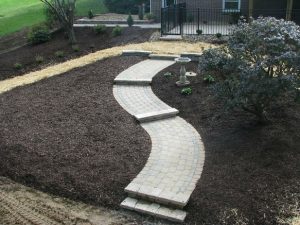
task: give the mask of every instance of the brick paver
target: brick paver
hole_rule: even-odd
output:
[[[135,198],[128,198],[123,201],[121,205],[122,207],[177,221],[183,221],[186,215],[184,211],[180,210],[186,205],[197,183],[201,176],[205,156],[203,143],[199,134],[192,126],[183,119],[175,115],[176,110],[167,105],[155,96],[150,86],[140,85],[133,80],[146,79],[151,79],[161,70],[175,63],[169,60],[146,60],[122,72],[116,79],[131,80],[127,85],[114,85],[114,96],[121,106],[129,113],[137,118],[142,117],[139,115],[155,115],[161,112],[170,112],[169,118],[160,118],[147,122],[142,122],[147,120],[140,120],[142,127],[147,131],[151,138],[152,142],[152,150],[144,169],[137,176],[124,190]]]
[[[114,96],[120,105],[128,112],[132,115],[135,115],[147,113],[158,111],[171,109],[171,107],[166,104],[156,97],[152,91],[152,90],[150,86],[126,85],[114,85],[113,92],[114,92]]]
[[[128,79],[130,80],[137,79],[152,79],[158,72],[167,67],[170,66],[175,63],[174,60],[153,60],[149,59],[141,62],[132,66],[126,70],[119,74],[115,80],[122,79],[120,80],[124,80]]]
[[[195,187],[197,182],[200,178],[203,166],[204,152],[203,144],[199,135],[193,127],[180,117],[175,117],[168,119],[160,120],[147,123],[142,123],[141,125],[150,135],[152,142],[151,154],[145,167],[131,183],[126,187],[125,191],[150,198],[151,198],[158,202],[170,204],[180,207],[184,207],[187,203],[191,194]]]

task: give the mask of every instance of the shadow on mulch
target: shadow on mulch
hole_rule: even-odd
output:
[[[177,108],[180,112],[179,116],[183,117],[196,128],[201,135],[205,146],[206,155],[204,169],[200,180],[186,208],[188,215],[186,224],[269,224],[285,224],[286,218],[295,216],[297,204],[300,200],[300,125],[300,107],[292,104],[276,109],[271,116],[274,122],[267,126],[258,126],[253,118],[244,112],[225,113],[221,103],[214,99],[210,87],[204,83],[202,74],[190,79],[193,94],[189,96],[180,95],[181,88],[176,87],[174,82],[178,80],[179,66],[173,65],[160,73],[153,79],[153,90],[158,97],[171,106]],[[197,63],[190,63],[187,68],[192,71],[197,71]],[[162,75],[168,71],[178,75],[168,78]],[[282,223],[278,218],[283,219]]]
[[[47,79],[31,85],[17,88],[0,96],[0,176],[6,176],[16,181],[50,193],[89,203],[116,208],[125,197],[124,189],[139,172],[145,164],[151,148],[151,141],[149,136],[136,122],[115,100],[112,93],[113,79],[121,72],[132,65],[144,59],[137,57],[115,57],[100,61],[84,67],[75,69],[64,74]]]
[[[128,28],[124,28],[121,36],[113,37],[111,33],[113,28],[107,28],[107,31],[103,34],[96,35],[92,28],[75,28],[75,32],[77,40],[78,51],[74,51],[68,41],[67,37],[63,31],[58,32],[52,35],[52,38],[49,42],[32,46],[25,46],[10,52],[2,54],[0,54],[0,80],[3,80],[27,73],[31,71],[39,70],[47,66],[66,61],[70,59],[79,57],[90,53],[96,51],[112,47],[133,43],[140,43],[148,41],[155,29],[144,29],[136,27],[132,27]],[[63,51],[63,57],[58,57],[54,54],[58,51]],[[15,63],[20,63],[22,66],[21,70],[14,68]],[[37,55],[43,57],[43,62],[39,63],[36,60]]]

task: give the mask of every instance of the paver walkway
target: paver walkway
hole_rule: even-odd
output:
[[[138,80],[151,80],[161,70],[173,64],[175,61],[167,60],[146,60],[135,65],[121,73],[115,80],[114,90],[114,96],[122,107],[141,122],[141,126],[149,133],[152,141],[152,148],[150,156],[144,168],[130,184],[124,190],[131,196],[127,198],[121,203],[122,207],[168,219],[178,222],[183,222],[186,216],[186,212],[182,210],[187,203],[197,183],[201,176],[204,162],[204,147],[199,134],[192,126],[183,119],[177,116],[178,111],[170,107],[155,96],[150,86],[151,81],[148,84],[136,82]],[[117,82],[127,80],[127,85]]]

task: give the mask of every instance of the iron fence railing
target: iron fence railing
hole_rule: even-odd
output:
[[[300,9],[295,11],[295,9],[290,12],[284,9],[280,10],[262,10],[256,9],[251,12],[247,9],[241,9],[238,11],[234,10],[212,9],[187,9],[185,4],[178,4],[161,9],[161,31],[162,35],[184,35],[207,34],[215,34],[220,33],[223,35],[231,35],[232,29],[237,23],[240,17],[243,16],[247,19],[250,15],[254,18],[261,16],[270,16],[278,18],[286,19],[288,17],[292,20],[299,24],[300,24]]]

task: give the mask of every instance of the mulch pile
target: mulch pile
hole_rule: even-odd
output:
[[[114,98],[112,93],[113,79],[121,72],[132,65],[144,59],[137,57],[113,57],[85,67],[75,69],[64,74],[47,79],[31,85],[17,88],[0,96],[0,176],[7,176],[14,180],[41,190],[78,200],[99,205],[117,208],[125,196],[124,189],[143,167],[149,155],[151,147],[150,137],[127,112],[123,110]]]
[[[300,199],[300,105],[289,104],[275,109],[271,116],[273,123],[266,126],[261,126],[248,114],[242,111],[226,113],[221,102],[213,97],[211,86],[203,82],[203,74],[190,79],[193,92],[191,96],[184,96],[180,94],[181,88],[176,87],[175,83],[178,79],[179,65],[173,65],[160,73],[153,79],[153,90],[158,97],[171,106],[177,108],[180,112],[179,116],[183,117],[196,128],[202,137],[205,146],[206,156],[204,169],[201,179],[186,208],[188,212],[187,224],[265,224],[280,224],[279,218],[285,219],[297,211],[296,206]],[[191,62],[188,66],[189,71],[197,71],[197,64]],[[168,78],[162,75],[168,71],[178,75]]]
[[[93,28],[75,28],[75,32],[78,43],[79,50],[78,52],[74,51],[68,41],[67,37],[63,31],[58,32],[52,35],[52,38],[49,42],[33,46],[26,46],[10,52],[8,53],[0,54],[0,81],[15,76],[27,73],[31,71],[39,70],[47,66],[66,61],[95,51],[117,46],[133,43],[140,43],[148,41],[154,31],[153,29],[143,29],[136,27],[131,27],[129,28],[124,28],[121,36],[112,37],[112,28],[107,28],[107,31],[103,34],[95,34]],[[43,57],[44,61],[40,64],[36,60],[37,55]],[[59,57],[54,54],[58,51],[63,51],[63,57]],[[22,64],[22,68],[20,69],[13,68],[16,63]]]

